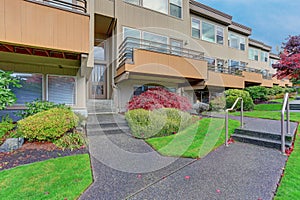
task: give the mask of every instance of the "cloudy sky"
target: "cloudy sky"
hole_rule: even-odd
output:
[[[273,47],[271,51],[276,52],[276,46],[281,47],[286,38],[290,35],[300,35],[300,0],[196,0],[199,2],[212,7],[233,16],[233,21],[243,24],[252,28],[252,34],[250,37],[254,39],[259,40]]]

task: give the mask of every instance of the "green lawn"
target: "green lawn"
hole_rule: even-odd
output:
[[[297,136],[298,138],[295,143],[294,151],[293,152],[290,156],[287,163],[285,170],[284,177],[283,177],[275,197],[276,200],[282,200],[299,199],[300,195],[300,178],[299,174],[300,164],[300,138],[299,140],[300,134],[300,128],[299,126]]]
[[[195,124],[189,127],[183,131],[178,133],[179,134],[163,137],[147,139],[146,142],[163,155],[168,156],[184,157],[197,158],[202,157],[209,153],[209,152],[225,143],[225,123],[224,119],[205,118],[201,120],[200,119],[199,124]],[[239,127],[240,123],[235,120],[229,120],[229,134],[233,133],[235,128]]]
[[[279,98],[279,99],[270,100],[270,102],[284,103],[283,102],[283,98]],[[296,98],[292,97],[288,99],[290,100],[288,101],[291,101],[296,100],[294,99]]]
[[[88,153],[83,155],[79,155],[59,158],[22,166],[0,172],[0,196],[2,199],[11,200],[20,199],[24,200],[26,199],[30,200],[41,199],[77,199],[92,182],[92,177],[90,163]]]
[[[244,116],[247,117],[262,118],[267,119],[280,120],[281,118],[281,112],[279,111],[259,111],[255,110],[257,111],[245,112],[244,111]],[[291,121],[293,121],[300,122],[300,113],[292,112],[291,111],[290,116]],[[240,116],[240,112],[233,112],[235,113],[230,113],[230,115],[239,116]]]
[[[254,110],[261,111],[278,111],[282,109],[282,105],[280,104],[258,104],[254,106]]]

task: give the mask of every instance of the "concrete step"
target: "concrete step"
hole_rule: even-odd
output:
[[[300,100],[300,96],[296,96],[296,100]]]
[[[262,146],[270,148],[274,148],[280,150],[281,148],[281,141],[271,139],[259,138],[246,135],[234,134],[232,134],[231,137],[236,141],[253,144],[255,145]],[[292,142],[286,141],[285,145],[286,147],[290,147],[292,146]]]
[[[116,113],[116,109],[113,100],[88,100],[87,103],[87,107],[88,113]]]
[[[87,123],[89,124],[112,123],[121,123],[126,122],[125,117],[125,116],[118,114],[107,113],[104,113],[100,114],[89,114],[88,116]]]
[[[264,131],[259,131],[249,130],[241,128],[237,128],[234,133],[238,135],[244,135],[253,137],[258,138],[262,138],[266,139],[275,140],[281,141],[281,134],[277,133],[273,133]],[[287,142],[288,141],[293,141],[294,134],[289,134],[285,136]]]
[[[300,104],[290,104],[290,110],[300,110]]]

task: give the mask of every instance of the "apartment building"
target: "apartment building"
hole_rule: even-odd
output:
[[[174,92],[187,96],[193,101],[199,99],[206,102],[211,93],[230,88],[243,88],[253,85],[259,85],[270,87],[277,85],[284,87],[292,84],[287,80],[277,80],[271,77],[275,72],[270,65],[278,60],[278,56],[271,53],[271,47],[259,41],[251,39],[251,28],[233,21],[231,16],[192,0],[39,0],[0,0],[0,69],[14,72],[14,76],[20,78],[23,87],[19,89],[13,89],[18,99],[16,105],[10,109],[21,109],[26,102],[36,99],[43,99],[58,103],[65,103],[71,105],[74,109],[87,115],[86,104],[90,99],[109,99],[113,100],[118,111],[125,111],[127,103],[133,95],[137,95],[156,85],[163,86]]]

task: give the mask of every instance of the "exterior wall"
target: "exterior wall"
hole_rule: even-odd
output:
[[[85,15],[66,11],[60,9],[22,0],[0,0],[0,41],[30,46],[35,46],[50,49],[64,50],[74,52],[85,53],[89,53],[89,17]]]
[[[110,0],[95,0],[95,1],[91,3],[94,5],[94,11],[96,14],[100,14],[105,16],[114,17],[114,1]]]

